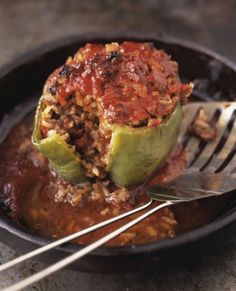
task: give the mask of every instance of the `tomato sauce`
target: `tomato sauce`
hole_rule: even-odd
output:
[[[98,102],[102,117],[110,123],[114,123],[132,125],[143,125],[149,119],[160,117],[156,121],[150,124],[150,126],[157,126],[161,122],[161,118],[171,113],[179,102],[184,102],[186,98],[190,95],[192,88],[191,84],[182,84],[178,76],[178,66],[176,62],[171,60],[169,56],[162,50],[158,50],[150,43],[125,42],[121,44],[113,43],[105,45],[97,44],[88,44],[77,52],[74,57],[67,60],[66,64],[54,71],[48,79],[46,85],[46,90],[56,98],[62,106],[65,106],[72,95],[75,96],[79,104],[79,99],[83,99],[87,95],[91,95]],[[140,104],[145,104],[145,106],[140,106]]]

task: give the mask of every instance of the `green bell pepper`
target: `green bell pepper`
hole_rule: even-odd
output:
[[[134,128],[124,125],[115,125],[105,124],[111,129],[112,133],[110,144],[108,146],[108,163],[105,171],[109,172],[114,183],[118,185],[127,187],[141,183],[151,176],[155,170],[161,166],[166,160],[177,141],[181,123],[182,115],[180,104],[178,105],[172,114],[165,118],[160,125],[154,128],[142,127],[138,128]],[[58,134],[54,133],[46,138],[42,138],[38,124],[38,118],[41,106],[41,101],[39,103],[35,118],[35,126],[32,138],[33,144],[46,156],[57,173],[67,180],[73,183],[85,183],[87,179],[85,171],[81,164],[80,158]]]
[[[40,101],[36,111],[35,117],[35,121],[34,130],[32,136],[32,142],[36,147],[44,156],[48,158],[53,169],[57,172],[59,176],[61,176],[70,182],[75,183],[82,183],[87,181],[86,175],[81,163],[79,156],[75,154],[68,144],[56,133],[53,134],[46,138],[42,138],[41,131],[40,133],[39,127],[38,120],[41,108],[41,103]]]
[[[111,142],[109,146],[110,150],[110,155],[109,162],[106,169],[111,175],[112,180],[117,184],[123,186],[130,186],[141,183],[151,176],[155,170],[161,166],[166,160],[177,141],[180,129],[182,114],[180,105],[178,105],[172,114],[165,119],[160,125],[154,128],[142,127],[138,128],[134,128],[127,126],[122,126],[114,125],[112,128],[112,135]]]

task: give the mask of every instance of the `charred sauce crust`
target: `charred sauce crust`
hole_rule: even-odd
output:
[[[65,106],[72,95],[78,100],[85,97],[87,95],[91,95],[99,105],[101,112],[101,116],[110,123],[123,124],[134,126],[140,126],[147,125],[151,127],[156,126],[160,123],[163,117],[171,113],[179,102],[184,103],[191,92],[192,88],[192,84],[182,84],[178,76],[178,64],[169,57],[164,51],[155,49],[155,47],[149,43],[123,42],[122,44],[114,43],[104,45],[100,44],[88,44],[77,52],[73,58],[68,58],[66,64],[54,71],[48,79],[46,85],[50,93],[55,96],[62,106]],[[154,119],[151,123],[148,119]]]

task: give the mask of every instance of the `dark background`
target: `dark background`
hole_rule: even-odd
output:
[[[161,36],[168,35],[199,43],[225,55],[236,61],[236,0],[230,0],[135,0],[97,0],[93,1],[77,0],[43,0],[39,1],[25,0],[17,0],[13,1],[5,0],[0,0],[0,63],[4,63],[10,60],[14,56],[40,44],[65,36],[86,32],[99,32],[101,33],[123,31],[135,31],[140,33],[151,32]]]
[[[0,67],[30,49],[62,37],[84,33],[97,32],[101,34],[132,31],[141,34],[154,33],[163,38],[170,36],[197,43],[221,54],[236,62],[236,1],[231,0],[165,0],[161,1],[147,0],[128,1],[122,0],[113,1],[105,0],[88,1],[65,0],[37,0],[33,1],[27,0],[0,0]],[[101,291],[105,290],[120,291],[188,290],[209,290],[223,291],[236,290],[236,243],[233,242],[212,254],[210,252],[196,262],[179,268],[169,266],[168,270],[155,271],[148,273],[113,275],[89,274],[66,271],[59,272],[27,290],[75,290],[88,291],[92,290]],[[45,266],[39,263],[30,261],[0,277],[0,288],[10,283],[14,279],[30,274]],[[0,263],[18,255],[6,246],[0,243]]]

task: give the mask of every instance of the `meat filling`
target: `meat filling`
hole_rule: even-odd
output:
[[[71,145],[71,148],[81,159],[82,166],[86,169],[86,175],[91,178],[96,177],[94,178],[104,179],[107,174],[105,171],[105,158],[106,148],[110,138],[110,132],[101,128],[99,121],[96,104],[91,97],[87,96],[86,100],[86,106],[80,106],[76,104],[74,96],[65,106],[60,105],[56,99],[48,97],[48,95],[44,95],[42,101],[42,110],[40,114],[40,128],[45,138],[56,132],[69,144]]]

